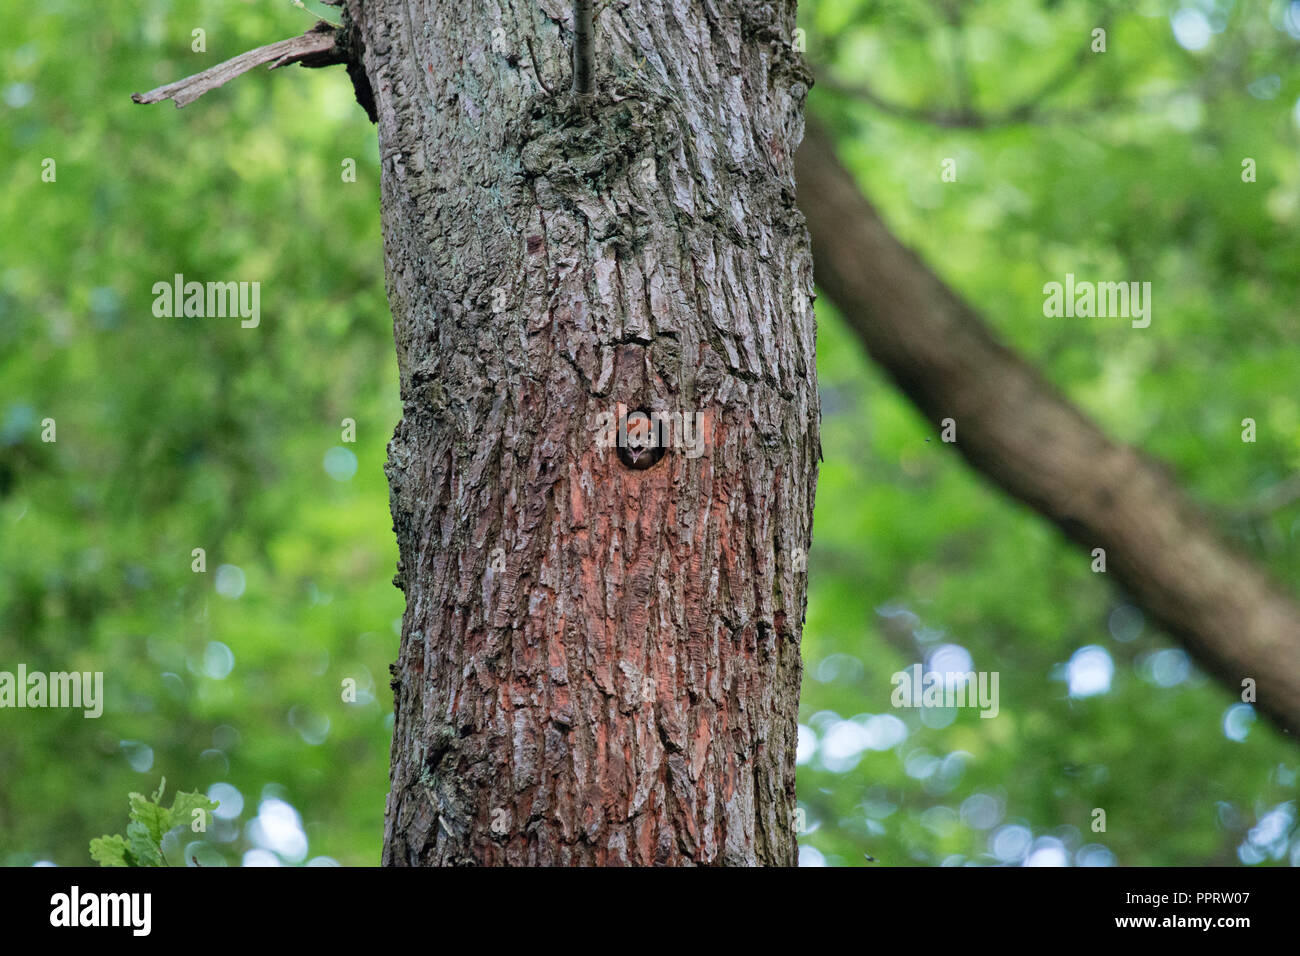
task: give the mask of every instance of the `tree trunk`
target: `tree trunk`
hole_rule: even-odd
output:
[[[792,166],[809,79],[792,47],[794,0],[646,0],[609,6],[595,18],[595,96],[572,93],[572,6],[560,0],[504,0],[480,4],[348,0],[378,118],[388,294],[394,318],[404,412],[388,451],[391,506],[401,556],[395,581],[407,595],[399,659],[393,667],[396,717],[383,861],[387,864],[794,864],[794,760],[805,578],[819,447],[809,240],[794,201]],[[670,413],[700,427],[699,442],[673,418],[668,452],[646,468],[602,441],[620,407]]]
[[[819,283],[871,355],[936,427],[945,417],[956,421],[956,448],[973,466],[1010,495],[1032,507],[1087,550],[1104,548],[1108,571],[1160,625],[1180,640],[1236,696],[1253,687],[1257,706],[1287,733],[1300,732],[1300,607],[1261,570],[1223,541],[1161,466],[1127,446],[1110,441],[1093,422],[1056,392],[1035,370],[999,342],[978,315],[893,236],[837,158],[828,132],[811,123],[808,140],[797,156],[800,202],[811,226]]]

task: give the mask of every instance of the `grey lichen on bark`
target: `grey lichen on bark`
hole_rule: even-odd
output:
[[[378,117],[387,280],[404,402],[387,467],[406,609],[394,679],[396,718],[384,855],[386,864],[793,864],[794,760],[805,584],[800,557],[809,545],[819,448],[811,258],[791,172],[809,78],[793,48],[794,2],[648,0],[605,10],[596,21],[595,95],[573,93],[568,75],[574,24],[569,0],[511,0],[469,5],[349,0]],[[621,405],[700,416],[702,455],[674,448],[650,470],[631,470],[596,440],[599,416]]]

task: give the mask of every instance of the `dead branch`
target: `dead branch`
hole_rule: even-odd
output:
[[[145,93],[132,94],[132,101],[142,104],[150,104],[172,98],[178,108],[182,108],[201,96],[258,66],[269,63],[271,70],[294,62],[312,68],[346,63],[348,58],[337,42],[340,31],[322,19],[301,36],[283,40],[251,50],[202,72],[170,83]]]

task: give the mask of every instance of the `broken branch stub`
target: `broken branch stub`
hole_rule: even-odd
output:
[[[269,70],[295,62],[312,69],[347,62],[347,56],[338,42],[339,30],[325,21],[319,21],[308,31],[300,36],[272,43],[244,53],[202,72],[173,82],[144,93],[132,94],[132,101],[142,104],[151,104],[172,98],[178,108],[182,108],[201,96],[258,66],[270,63]]]

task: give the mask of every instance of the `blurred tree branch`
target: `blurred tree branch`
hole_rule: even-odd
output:
[[[1290,505],[1300,499],[1300,475],[1295,475],[1274,485],[1265,491],[1259,498],[1237,513],[1237,517],[1248,518],[1261,518],[1266,517]]]
[[[1071,59],[1036,88],[1014,105],[993,111],[982,111],[976,107],[972,91],[973,85],[967,69],[962,41],[962,12],[954,5],[946,9],[946,18],[953,31],[953,83],[956,90],[957,107],[953,108],[898,103],[882,95],[867,81],[848,82],[839,79],[825,63],[813,67],[818,84],[839,94],[860,100],[888,115],[945,128],[982,129],[1003,126],[1073,119],[1073,113],[1057,113],[1043,103],[1065,88],[1096,58],[1089,43],[1083,43]],[[1108,9],[1099,18],[1098,27],[1109,31],[1113,18],[1113,10]]]
[[[1179,640],[1236,696],[1249,678],[1257,689],[1257,706],[1289,734],[1300,730],[1300,606],[1249,559],[1231,549],[1161,466],[1131,447],[1114,442],[1025,362],[1000,342],[977,313],[942,282],[914,253],[899,244],[835,154],[832,136],[810,117],[805,141],[796,155],[798,198],[811,232],[817,284],[835,304],[861,343],[931,423],[956,420],[956,448],[970,464],[1008,494],[1034,509],[1085,549],[1104,548],[1108,572],[1153,619]]]

